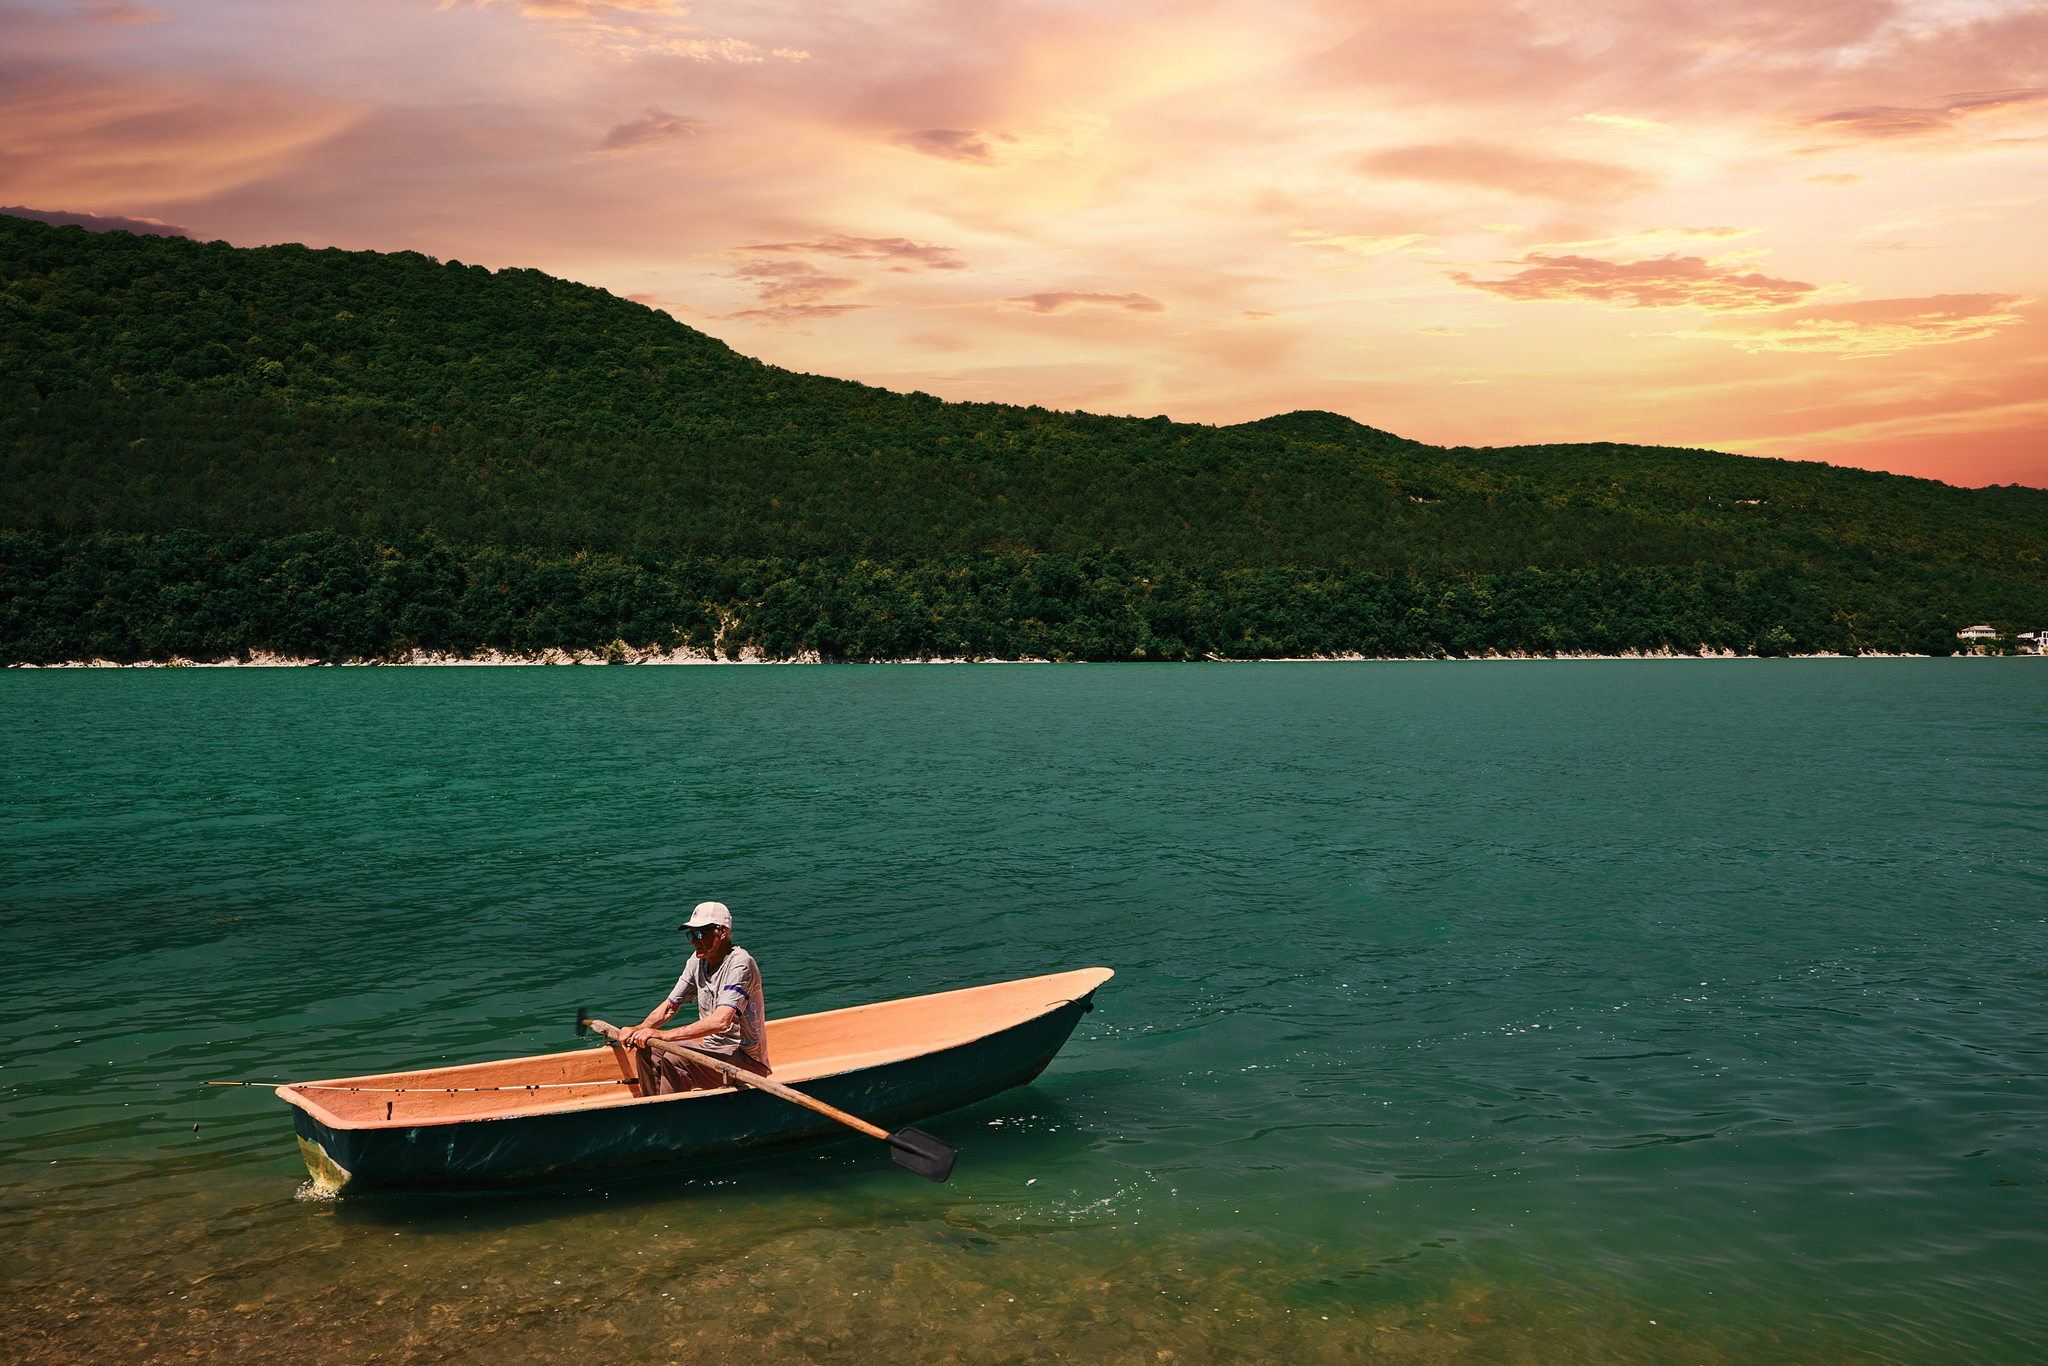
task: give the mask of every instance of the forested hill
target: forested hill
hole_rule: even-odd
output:
[[[934,399],[766,366],[658,311],[531,270],[491,270],[428,257],[99,234],[0,215],[0,532],[8,533],[0,656],[171,651],[197,627],[159,622],[153,593],[173,593],[162,538],[172,535],[195,592],[220,607],[228,564],[290,560],[288,542],[371,572],[380,557],[452,556],[444,597],[494,564],[630,563],[702,608],[724,645],[780,583],[806,583],[829,630],[783,625],[749,640],[840,653],[982,651],[944,633],[847,634],[860,607],[820,605],[855,575],[973,575],[1080,586],[1012,603],[987,652],[1146,658],[1338,649],[1397,654],[1600,646],[1934,648],[1967,619],[2029,628],[2048,618],[2048,493],[2029,489],[1963,490],[1924,480],[1702,451],[1605,445],[1443,450],[1326,413],[1292,413],[1226,428]],[[1106,635],[1032,636],[1104,583],[1129,583],[1113,612],[1148,614],[1174,573],[1226,586],[1260,575],[1327,598],[1337,582],[1421,595],[1403,634],[1340,625],[1288,636],[1286,606],[1261,627],[1152,632],[1129,650]],[[454,626],[401,628],[402,608],[302,647],[317,651],[608,642],[626,628],[667,641],[702,638],[678,621],[600,613],[547,639],[546,607],[476,621],[444,603]],[[1584,587],[1630,573],[1739,585],[1749,607],[1694,618],[1639,610],[1619,637],[1603,622],[1614,591]],[[1510,575],[1576,588],[1544,615],[1548,634],[1503,624],[1453,639],[1427,621],[1453,590],[1489,596]],[[216,623],[191,649],[276,647],[257,627]],[[944,616],[930,589],[883,613]],[[954,615],[997,612],[981,595]]]

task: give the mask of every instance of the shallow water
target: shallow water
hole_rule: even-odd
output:
[[[1447,1362],[2039,1362],[2048,1352],[2038,1304],[2048,1265],[2042,1002],[2048,933],[2048,664],[2028,659],[1412,663],[1326,665],[74,672],[0,675],[4,905],[0,1317],[12,1359],[388,1361]],[[574,1004],[619,1018],[646,1009],[679,972],[678,910],[709,896],[731,903],[779,1015],[1099,963],[1119,972],[1039,1082],[924,1125],[963,1150],[949,1186],[917,1181],[872,1144],[522,1197],[294,1199],[304,1179],[284,1107],[264,1089],[205,1088],[206,1079],[289,1079],[563,1049]]]

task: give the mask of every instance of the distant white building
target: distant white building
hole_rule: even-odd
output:
[[[1974,625],[1956,633],[1959,639],[1970,643],[1973,649],[1980,648],[1984,643],[1997,641],[2001,634],[1989,625]],[[2041,655],[2048,654],[2048,630],[2018,632],[2015,637],[2022,651]]]

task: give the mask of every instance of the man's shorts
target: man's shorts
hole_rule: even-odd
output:
[[[709,1065],[652,1048],[634,1050],[642,1079],[651,1079],[653,1084],[644,1093],[659,1095],[689,1091],[714,1089],[734,1084],[721,1072]],[[769,1069],[744,1052],[736,1050],[732,1053],[718,1055],[731,1064],[754,1075],[769,1076]]]

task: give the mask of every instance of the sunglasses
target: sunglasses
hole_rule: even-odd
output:
[[[718,926],[708,926],[689,929],[686,932],[689,939],[694,942],[704,939],[713,935],[722,927]]]

